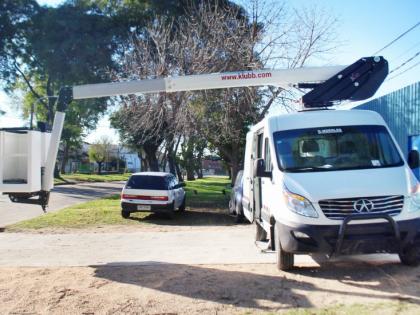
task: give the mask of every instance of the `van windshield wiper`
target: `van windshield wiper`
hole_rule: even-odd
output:
[[[288,171],[297,171],[314,170],[328,170],[333,168],[333,166],[331,165],[325,165],[321,166],[315,166],[305,167],[287,168],[284,170]]]

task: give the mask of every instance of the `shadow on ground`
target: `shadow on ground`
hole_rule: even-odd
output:
[[[176,212],[171,215],[168,215],[164,213],[151,213],[145,216],[144,213],[136,214],[137,213],[132,213],[129,219],[143,223],[150,223],[158,225],[190,226],[225,226],[236,225],[234,218],[228,214],[227,209],[210,208],[198,209],[197,208],[191,209],[190,208],[183,212]]]
[[[356,301],[360,298],[373,298],[391,301],[399,301],[403,300],[420,305],[418,268],[410,268],[395,264],[385,264],[380,267],[365,263],[330,263],[318,268],[308,267],[295,269],[294,274],[280,273],[275,275],[258,274],[258,264],[254,273],[250,272],[227,270],[197,266],[149,262],[142,265],[118,263],[100,266],[94,266],[96,277],[152,289],[185,297],[241,307],[253,308],[267,311],[276,309],[285,309],[295,307],[310,307],[314,306],[309,297],[314,298],[311,294],[324,294],[317,297],[328,295],[333,301],[349,298]],[[320,279],[331,279],[341,282],[336,285],[329,283],[328,287],[322,285],[325,281],[316,282]],[[368,293],[360,288],[369,289]],[[404,283],[411,280],[413,283]]]

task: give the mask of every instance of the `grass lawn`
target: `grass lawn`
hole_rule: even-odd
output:
[[[102,175],[94,174],[89,174],[76,173],[72,174],[64,174],[59,178],[55,178],[54,181],[55,184],[61,184],[71,182],[100,182],[121,181],[126,181],[131,174],[130,173],[120,174],[106,174]]]
[[[227,177],[211,177],[193,181],[187,181],[185,189],[187,194],[187,213],[176,213],[173,219],[162,215],[152,214],[148,212],[132,213],[130,219],[122,219],[121,214],[119,195],[112,196],[72,206],[53,213],[48,213],[35,218],[17,223],[6,228],[9,231],[32,230],[56,228],[84,228],[108,225],[135,225],[140,223],[151,224],[180,225],[224,225],[233,224],[233,219],[227,215],[227,208],[230,191],[230,182]],[[221,193],[225,189],[225,194]]]

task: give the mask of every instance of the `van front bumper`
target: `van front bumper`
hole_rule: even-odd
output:
[[[299,254],[316,253],[331,254],[362,254],[387,252],[388,253],[398,253],[409,246],[420,246],[420,218],[403,221],[395,221],[390,217],[392,222],[365,224],[346,224],[342,223],[339,225],[317,225],[295,224],[284,224],[280,223],[279,235],[282,248],[287,252]],[[398,231],[399,237],[396,237],[396,230]],[[344,224],[346,228],[341,227]]]

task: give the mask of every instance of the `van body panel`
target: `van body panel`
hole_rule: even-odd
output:
[[[324,238],[330,238],[330,243],[337,239],[339,230],[343,220],[332,216],[326,207],[324,202],[351,202],[368,198],[397,198],[398,212],[392,213],[392,218],[400,228],[404,236],[404,242],[420,242],[420,211],[408,212],[412,190],[418,183],[413,173],[408,166],[402,152],[382,117],[377,112],[362,110],[318,110],[268,117],[251,128],[247,135],[244,166],[244,192],[243,201],[248,202],[248,207],[244,207],[244,214],[250,222],[257,221],[269,234],[275,221],[284,227],[280,237],[285,250],[296,253],[320,252],[329,253],[333,245],[325,243]],[[348,126],[350,130],[362,126],[384,126],[402,161],[392,166],[329,170],[327,169],[296,172],[281,170],[277,157],[273,133],[281,131],[315,128],[321,129]],[[377,248],[387,244],[387,239],[390,233],[390,225],[386,220],[378,218],[349,221],[350,232],[357,234],[357,239],[372,239],[372,232],[378,240],[386,240]],[[268,157],[266,148],[260,158],[271,164],[272,177],[253,178],[253,164],[257,157],[258,134],[262,134],[270,149]],[[318,217],[309,217],[301,215],[289,209],[284,194],[284,189],[307,199],[316,211]],[[307,232],[321,243],[314,247],[306,246],[291,234],[296,229],[305,233]],[[364,242],[349,245],[348,252],[375,252],[371,245],[359,245]],[[255,206],[259,197],[261,206],[261,214],[256,216]],[[258,180],[261,184],[261,195],[257,193],[255,187]],[[388,252],[395,252],[395,244],[389,243]],[[380,212],[380,205],[376,209]]]
[[[352,170],[329,171],[298,173],[285,173],[284,180],[285,186],[291,191],[303,196],[312,202],[317,202],[324,199],[333,199],[363,197],[385,196],[392,195],[401,195],[406,196],[411,190],[411,186],[405,172],[405,166],[385,168]]]

